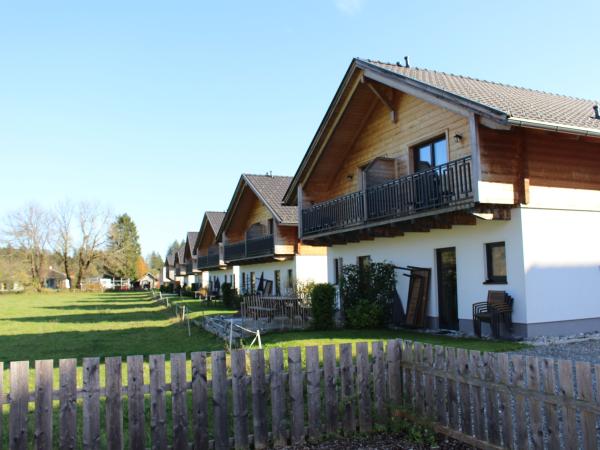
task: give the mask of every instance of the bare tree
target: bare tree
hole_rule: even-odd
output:
[[[73,204],[67,200],[58,204],[54,211],[55,221],[55,231],[54,248],[61,261],[62,266],[70,288],[73,287],[72,281],[71,268],[72,255],[74,246],[74,236],[72,223],[75,215],[75,209]]]
[[[103,248],[107,238],[108,226],[110,221],[111,215],[109,211],[101,207],[98,203],[83,202],[78,205],[78,220],[80,239],[79,245],[76,250],[75,255],[77,267],[76,286],[81,287],[81,283],[84,277],[87,273],[92,263],[101,257]]]
[[[51,214],[40,206],[34,203],[30,203],[24,209],[15,211],[8,214],[6,221],[6,229],[4,233],[8,242],[13,246],[25,251],[26,257],[28,263],[31,281],[33,286],[39,290],[43,287],[46,259],[52,233],[53,222]]]

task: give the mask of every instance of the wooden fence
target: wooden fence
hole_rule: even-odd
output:
[[[599,383],[600,365],[502,354],[481,353],[396,340],[385,343],[329,345],[287,349],[287,359],[282,348],[270,348],[267,356],[262,350],[234,350],[229,358],[223,351],[191,353],[191,362],[182,354],[170,354],[170,380],[167,379],[165,355],[153,355],[148,358],[149,378],[144,379],[144,357],[127,356],[125,373],[121,356],[104,358],[105,374],[101,383],[100,358],[84,358],[82,384],[77,386],[77,360],[65,358],[58,363],[58,385],[53,378],[53,360],[35,361],[35,388],[31,392],[28,383],[29,362],[10,362],[9,392],[4,395],[0,384],[0,403],[8,403],[0,430],[8,428],[8,437],[0,435],[0,447],[14,449],[38,448],[133,449],[193,449],[261,448],[319,440],[327,436],[381,430],[406,417],[428,417],[436,430],[481,448],[544,448],[555,449],[598,448]],[[0,383],[3,378],[0,364]]]

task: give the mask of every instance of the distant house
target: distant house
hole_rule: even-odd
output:
[[[298,240],[298,219],[296,206],[282,206],[283,196],[289,186],[292,177],[265,175],[257,175],[243,174],[240,179],[215,240],[223,243],[223,259],[225,264],[232,268],[236,287],[243,293],[263,292],[268,294],[283,295],[295,291],[299,284],[310,282],[327,282],[327,248],[323,246],[302,245]]]
[[[185,261],[185,243],[179,247],[179,248],[174,254],[174,262],[175,274],[174,281],[181,286],[187,285],[188,265]]]
[[[172,283],[175,281],[175,251],[167,255],[165,259],[163,267],[160,274],[161,278],[161,285],[164,285]]]
[[[64,273],[57,271],[50,266],[46,275],[44,283],[44,286],[49,289],[70,289],[70,282]]]
[[[186,238],[184,246],[183,261],[186,267],[186,277],[185,284],[193,287],[197,288],[200,282],[200,278],[194,270],[194,266],[196,262],[195,244],[197,239],[198,232],[187,232]]]
[[[329,282],[338,284],[341,265],[388,261],[399,267],[414,266],[431,269],[430,300],[427,312],[429,326],[473,332],[472,303],[486,299],[489,290],[505,291],[514,298],[514,333],[523,336],[575,333],[600,329],[600,115],[596,102],[495,83],[436,71],[361,59],[353,59],[285,195],[284,204],[297,207],[301,243],[328,246]],[[408,295],[408,278],[398,275],[398,291],[405,303]]]
[[[205,213],[199,230],[194,248],[196,256],[196,263],[194,267],[194,272],[199,273],[201,277],[201,285],[211,293],[224,283],[235,284],[233,278],[233,267],[229,267],[224,263],[223,248],[223,244],[216,239],[224,217],[226,212],[211,212]]]
[[[154,289],[158,284],[158,280],[156,276],[150,273],[146,273],[144,276],[137,280],[137,283],[141,289]]]

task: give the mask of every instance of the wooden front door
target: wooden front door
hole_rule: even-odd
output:
[[[458,313],[457,291],[456,268],[456,251],[454,247],[436,250],[437,264],[438,292],[439,328],[446,329],[458,330],[459,326]]]

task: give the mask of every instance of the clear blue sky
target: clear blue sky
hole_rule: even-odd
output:
[[[600,2],[510,1],[393,1],[361,0],[173,2],[153,1],[15,1],[0,1],[0,217],[32,200],[50,206],[63,199],[103,201],[117,213],[129,212],[138,226],[144,253],[157,249],[163,255],[171,240],[184,237],[186,230],[198,230],[204,210],[225,210],[241,172],[293,175],[353,56],[396,62],[409,54],[413,65],[592,99],[600,99]]]

